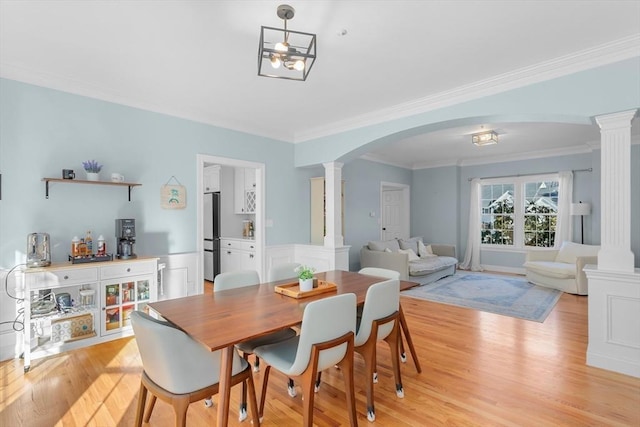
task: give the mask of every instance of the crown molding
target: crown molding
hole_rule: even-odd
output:
[[[253,128],[248,126],[246,121],[219,121],[202,112],[181,108],[169,107],[174,104],[169,101],[157,103],[151,103],[108,88],[103,88],[84,81],[31,69],[20,65],[0,62],[0,77],[140,109],[240,132],[292,143],[302,142],[422,113],[495,94],[520,87],[628,59],[638,56],[640,49],[640,33],[628,37],[558,58],[436,94],[326,125],[297,134],[285,133],[276,129]]]
[[[483,80],[419,99],[404,103],[380,110],[325,125],[319,128],[296,134],[294,142],[301,142],[344,132],[351,130],[423,113],[525,86],[628,59],[638,57],[640,50],[640,33],[615,41],[580,51],[551,60],[505,73]]]
[[[50,89],[147,111],[166,115],[195,122],[262,137],[275,139],[281,141],[290,142],[291,135],[248,126],[246,121],[230,122],[215,121],[208,114],[183,108],[172,108],[167,106],[175,104],[166,99],[158,103],[153,103],[135,98],[117,91],[100,87],[82,80],[70,78],[52,73],[44,72],[18,65],[0,62],[0,78],[3,78]]]

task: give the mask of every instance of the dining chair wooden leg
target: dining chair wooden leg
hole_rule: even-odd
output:
[[[249,374],[247,378],[243,383],[248,383],[249,399],[250,404],[251,408],[252,420],[253,426],[259,427],[261,421],[258,408],[256,394],[255,386],[252,375],[250,370],[247,370]]]
[[[356,401],[355,397],[354,376],[354,342],[352,338],[348,343],[347,351],[343,360],[338,365],[341,369],[345,383],[345,390],[347,409],[349,413],[350,423],[350,427],[357,427]]]
[[[247,417],[247,384],[243,380],[242,385],[242,389],[241,400],[239,408],[239,420],[240,422],[244,421]],[[251,364],[249,358],[249,354],[245,353],[244,352],[243,357],[250,366]]]
[[[144,417],[143,419],[145,423],[148,423],[149,421],[155,405],[157,398],[154,394],[151,394],[150,399],[145,412]]]
[[[261,395],[259,406],[259,416],[261,419],[264,415],[264,408],[268,382],[271,366],[267,365],[264,371],[262,386]]]
[[[137,405],[135,421],[135,427],[141,427],[143,419],[143,414],[145,406],[147,395],[147,389],[141,381]]]
[[[190,403],[190,399],[189,399],[188,395],[185,397],[178,397],[180,398],[174,397],[172,400],[172,405],[175,411],[176,427],[186,427],[186,415],[188,407]]]
[[[399,343],[401,340],[400,330],[397,321],[392,331],[385,339],[388,344],[390,348],[392,361],[392,366],[394,373],[395,382],[396,386],[396,393],[398,397],[403,398],[404,394],[401,378],[400,366],[399,353]]]
[[[312,427],[314,404],[314,393],[313,388],[315,379],[314,370],[308,369],[299,377],[300,384],[301,382],[303,401],[303,426],[308,427]]]
[[[410,332],[408,328],[406,320],[403,311],[401,303],[399,306],[400,325],[402,329],[402,332],[404,335],[415,365],[417,372],[421,373],[422,371],[417,355],[415,348],[412,341]]]

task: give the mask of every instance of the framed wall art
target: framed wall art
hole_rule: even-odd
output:
[[[186,188],[179,182],[175,176],[172,176],[165,185],[161,186],[161,207],[164,209],[184,209],[186,206]],[[175,184],[171,182],[175,180]]]

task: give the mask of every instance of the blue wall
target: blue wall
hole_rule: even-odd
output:
[[[351,245],[349,256],[350,270],[354,271],[360,269],[360,248],[371,240],[379,240],[381,227],[378,221],[380,217],[380,202],[381,182],[411,185],[411,170],[360,159],[349,162],[344,165],[342,176],[345,181],[345,214],[344,223],[345,233],[344,237],[345,245]],[[370,217],[370,212],[374,212],[374,217]]]
[[[266,229],[266,244],[290,243],[308,240],[308,221],[303,221],[295,210],[298,172],[293,165],[294,145],[106,102],[8,80],[0,78],[0,170],[2,174],[2,199],[0,203],[0,268],[9,268],[23,260],[27,234],[33,232],[47,232],[51,235],[53,261],[64,261],[67,255],[72,237],[92,230],[95,237],[101,234],[107,238],[108,249],[115,249],[115,218],[136,217],[138,235],[136,252],[146,255],[193,251],[196,247],[196,154],[204,154],[260,162],[266,164],[266,218],[274,218],[274,227]],[[108,179],[112,171],[123,174],[127,182],[137,182],[143,185],[132,190],[132,202],[127,202],[127,190],[121,187],[80,185],[53,183],[50,187],[50,199],[45,199],[44,177],[61,177],[62,168],[74,169],[78,178],[83,179],[82,160],[95,159],[104,165],[101,179]],[[187,207],[182,210],[165,210],[160,207],[160,189],[174,175],[187,189]]]
[[[379,181],[407,183],[412,185],[411,234],[421,234],[429,241],[457,242],[459,257],[465,252],[468,204],[468,177],[544,172],[594,167],[591,176],[576,176],[576,200],[593,201],[594,214],[585,219],[585,241],[597,244],[599,240],[599,151],[585,155],[478,166],[439,168],[414,172],[356,159],[375,145],[387,144],[409,135],[452,126],[488,121],[558,121],[572,123],[591,123],[593,116],[640,107],[640,57],[453,105],[447,105],[415,116],[383,122],[296,145],[0,78],[0,170],[3,182],[0,206],[0,268],[9,268],[23,259],[27,234],[38,230],[52,234],[54,262],[65,260],[71,238],[91,229],[95,235],[104,234],[111,249],[115,246],[114,218],[131,217],[138,219],[138,253],[151,255],[196,250],[196,154],[203,154],[264,163],[266,174],[266,219],[273,219],[273,227],[265,229],[267,245],[309,242],[309,177],[323,175],[322,162],[345,161],[343,176],[346,182],[345,244],[352,245],[351,268],[357,268],[359,246],[380,235],[377,223],[367,212],[379,210]],[[82,177],[81,162],[93,158],[104,164],[103,178],[113,172],[123,173],[127,181],[143,183],[133,190],[132,202],[127,202],[125,189],[120,187],[52,184],[50,200],[45,200],[42,177],[59,177],[63,168],[72,168]],[[187,207],[183,210],[161,210],[158,191],[174,175],[187,189]],[[632,200],[632,247],[637,259],[640,253],[639,229],[638,147],[634,146]]]
[[[470,185],[469,179],[476,177],[508,176],[522,174],[542,174],[568,170],[593,169],[593,172],[575,172],[574,177],[573,200],[592,203],[592,214],[584,217],[584,243],[600,245],[601,198],[600,193],[600,150],[595,150],[591,153],[461,167],[454,166],[417,170],[413,172],[412,189],[411,234],[425,237],[425,241],[456,244],[459,259],[463,258],[466,248],[467,240]],[[631,249],[635,255],[635,265],[640,267],[640,144],[631,146]],[[524,261],[524,253],[520,251],[508,251],[486,250],[481,253],[481,264],[516,268],[520,268]],[[573,220],[573,241],[580,242],[580,219],[576,216]]]

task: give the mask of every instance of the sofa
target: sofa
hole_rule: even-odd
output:
[[[458,262],[455,251],[455,246],[444,244],[425,244],[421,237],[413,237],[409,239],[398,239],[371,241],[361,248],[360,255],[361,268],[370,267],[383,268],[400,272],[400,279],[416,282],[422,285],[430,283],[455,273]]]
[[[571,242],[563,242],[559,249],[527,250],[524,266],[527,280],[532,283],[541,286],[557,289],[564,292],[581,295],[588,295],[588,283],[583,268],[588,264],[597,264],[597,256],[600,246],[579,244]]]

